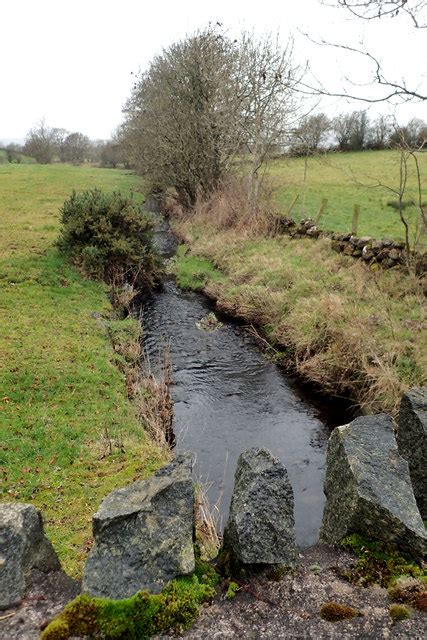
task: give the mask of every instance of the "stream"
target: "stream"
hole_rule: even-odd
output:
[[[197,325],[214,307],[202,294],[182,291],[171,277],[164,282],[162,290],[154,293],[143,304],[145,348],[152,363],[159,362],[159,353],[169,345],[173,375],[171,390],[175,412],[173,424],[177,451],[191,451],[194,456],[194,478],[205,483],[210,504],[217,508],[219,529],[225,525],[232,493],[238,455],[249,447],[265,447],[285,464],[294,491],[296,540],[300,547],[309,547],[317,541],[324,504],[323,485],[327,441],[332,427],[346,422],[345,414],[309,398],[302,390],[262,353],[255,338],[236,322],[219,317],[223,325],[212,331],[200,329]],[[161,254],[167,258],[174,254],[178,242],[169,230],[167,221],[162,221],[159,226],[155,240]]]

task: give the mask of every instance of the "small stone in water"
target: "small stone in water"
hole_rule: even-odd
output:
[[[209,331],[213,331],[218,329],[223,326],[214,313],[210,312],[200,320],[201,321],[196,322],[196,327],[200,330]]]

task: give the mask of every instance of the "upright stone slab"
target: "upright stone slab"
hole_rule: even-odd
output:
[[[155,593],[160,592],[167,582],[180,575],[190,574],[195,568],[193,544],[193,486],[191,472],[192,465],[190,456],[178,456],[172,463],[162,468],[151,478],[114,491],[104,500],[93,518],[94,543],[86,564],[82,588],[84,592],[96,596],[118,599],[129,597],[141,590],[148,590]]]
[[[400,454],[407,460],[414,493],[422,518],[427,521],[427,387],[412,389],[403,395],[400,407],[397,432],[397,442]]]
[[[320,535],[321,541],[328,543],[338,543],[349,534],[358,533],[369,539],[395,543],[418,558],[425,554],[427,537],[416,503],[409,475],[408,463],[399,455],[394,434],[392,419],[387,415],[381,414],[374,416],[360,417],[349,424],[335,429],[329,439],[327,455],[327,466],[324,490],[327,498]]]
[[[296,565],[297,557],[294,528],[294,502],[293,493],[285,467],[265,449],[252,448],[242,453],[239,458],[235,478],[235,485],[231,503],[229,519],[224,534],[224,549],[230,553],[232,561],[242,566],[270,565],[292,567]]]
[[[24,597],[26,586],[26,576],[31,569],[38,569],[42,571],[59,570],[61,565],[51,544],[44,534],[41,514],[33,505],[18,503],[5,503],[0,505],[0,608],[6,608],[20,601]]]

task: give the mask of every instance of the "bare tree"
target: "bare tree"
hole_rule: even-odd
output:
[[[427,229],[427,213],[422,196],[422,186],[420,169],[418,157],[418,150],[411,148],[402,137],[400,144],[396,147],[399,151],[399,180],[397,185],[390,185],[380,181],[377,182],[378,186],[385,188],[393,194],[396,198],[396,208],[399,214],[399,217],[404,229],[404,234],[407,264],[409,269],[413,268],[412,250],[416,250],[420,234],[425,234]],[[411,231],[406,214],[405,210],[408,203],[416,206],[420,215],[419,220],[420,224],[416,224],[411,239]],[[406,201],[408,193],[408,181],[411,171],[410,166],[412,163],[415,173],[417,188],[417,195],[415,200]]]
[[[421,149],[427,145],[427,125],[423,120],[416,118],[412,118],[406,125],[402,126],[396,125],[390,136],[390,142],[394,145],[399,147],[403,145],[408,149]]]
[[[218,28],[209,27],[162,51],[161,55],[155,58],[147,71],[138,77],[132,94],[125,107],[125,121],[122,135],[137,170],[149,176],[155,186],[161,188],[174,187],[181,202],[187,206],[194,204],[198,193],[208,193],[216,188],[242,143],[238,120],[241,114],[242,102],[237,73],[239,63],[236,54],[236,45],[221,33]]]
[[[361,47],[325,41],[325,40],[316,41],[305,34],[311,40],[322,46],[333,47],[364,60],[371,66],[371,76],[368,84],[377,86],[383,91],[377,98],[363,93],[359,85],[355,91],[339,91],[328,89],[315,79],[313,83],[306,82],[301,85],[301,91],[309,94],[324,95],[347,98],[372,103],[391,101],[404,102],[413,100],[418,101],[427,101],[427,89],[420,84],[410,87],[405,80],[398,80],[388,76],[384,69],[379,56],[373,52]],[[344,8],[360,19],[369,20],[385,18],[395,18],[400,15],[410,16],[414,28],[419,29],[427,28],[427,0],[337,0],[330,2],[326,0],[322,4]]]
[[[294,155],[303,155],[307,153],[313,153],[319,150],[322,144],[326,144],[326,140],[331,128],[331,121],[325,113],[320,113],[304,117],[296,128],[292,133],[291,138],[291,153]]]
[[[102,149],[106,142],[105,140],[98,139],[96,140],[89,140],[89,147],[87,153],[87,157],[89,162],[94,163],[101,163],[101,153]]]
[[[137,78],[133,92],[126,106],[123,136],[137,170],[149,176],[156,188],[174,187],[184,206],[193,206],[198,194],[206,195],[215,190],[230,169],[237,154],[249,156],[249,198],[255,201],[258,193],[259,171],[273,150],[282,142],[291,115],[295,111],[292,91],[296,82],[296,73],[291,60],[292,47],[281,48],[278,40],[270,37],[260,40],[249,34],[243,34],[239,41],[228,38],[219,28],[210,26],[163,51],[152,63],[147,71]]]
[[[57,135],[55,129],[48,127],[43,119],[36,124],[34,128],[29,131],[26,137],[24,148],[24,153],[36,159],[37,162],[43,164],[48,164],[52,162],[57,148]]]
[[[54,128],[47,126],[43,118],[28,133],[26,137],[25,144],[23,149],[24,153],[36,159],[39,164],[50,164],[59,153],[59,150],[67,134],[66,130],[61,128]]]
[[[83,134],[78,132],[75,132],[68,135],[64,140],[60,146],[60,157],[62,162],[70,162],[76,164],[82,163],[86,159],[90,145],[90,141],[88,137]]]
[[[295,98],[295,89],[299,82],[301,71],[293,62],[293,45],[291,41],[283,49],[278,37],[268,36],[259,40],[252,34],[243,34],[240,48],[241,92],[245,96],[242,122],[243,136],[250,155],[249,190],[249,200],[255,204],[258,196],[260,171],[273,151],[284,142],[286,134],[290,133],[297,117],[299,105]]]
[[[367,140],[367,136],[369,124],[369,120],[366,111],[363,110],[359,111],[353,112],[353,128],[350,141],[350,146],[351,150],[355,151],[359,151],[365,148]]]
[[[100,145],[99,154],[99,163],[104,167],[116,168],[120,164],[124,165],[127,167],[129,166],[126,155],[124,146],[116,135],[112,139],[104,142]]]
[[[389,145],[392,128],[390,117],[381,115],[372,121],[368,129],[367,140],[367,146],[371,149],[383,149],[388,147]]]
[[[356,151],[364,149],[367,145],[369,125],[369,120],[366,111],[361,110],[350,113],[341,114],[335,117],[332,121],[331,128],[337,138],[338,148],[341,151]]]
[[[401,14],[408,16],[416,28],[425,28],[426,24],[423,19],[423,12],[427,4],[425,0],[336,0],[336,5],[346,9],[352,13],[356,17],[366,20],[380,19],[386,17],[394,18]],[[324,4],[331,4],[325,1]]]
[[[339,151],[346,151],[350,150],[351,139],[353,131],[354,121],[354,113],[349,113],[347,114],[341,114],[336,116],[332,121],[332,129],[335,135],[337,142]]]

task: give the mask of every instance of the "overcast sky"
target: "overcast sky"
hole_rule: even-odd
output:
[[[131,73],[145,68],[152,57],[167,45],[211,21],[220,21],[233,35],[244,29],[262,33],[279,30],[284,43],[291,33],[295,36],[295,56],[302,63],[308,60],[314,73],[329,89],[342,90],[345,74],[357,83],[366,80],[367,69],[361,61],[339,51],[311,44],[299,31],[308,32],[312,38],[320,38],[355,46],[363,39],[365,46],[381,58],[389,75],[398,81],[403,77],[414,87],[427,80],[427,30],[415,30],[407,19],[384,20],[367,23],[353,18],[344,11],[323,6],[319,0],[217,0],[211,3],[186,0],[177,1],[107,0],[0,0],[0,22],[2,49],[0,65],[0,140],[21,139],[37,120],[44,117],[49,125],[82,132],[93,138],[108,138],[121,120],[121,110],[133,83]],[[397,109],[384,105],[370,109],[373,115],[380,110],[394,113],[404,122],[414,115],[427,120],[427,105],[413,103]],[[351,108],[363,108],[363,103],[350,104],[345,101],[328,100],[318,107],[332,114]]]

